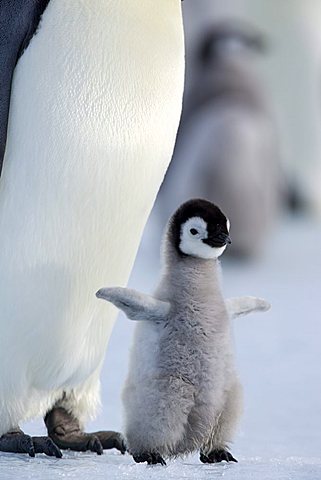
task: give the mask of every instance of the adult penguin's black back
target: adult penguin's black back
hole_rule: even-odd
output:
[[[13,73],[18,60],[29,43],[36,31],[42,14],[47,6],[50,0],[1,0],[0,5],[0,175],[2,168],[3,160],[6,144],[11,88]]]

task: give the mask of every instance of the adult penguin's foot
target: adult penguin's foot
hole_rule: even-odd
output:
[[[69,413],[63,407],[54,407],[51,411],[47,413],[44,420],[46,425],[49,437],[62,449],[68,449],[76,451],[91,451],[101,455],[104,449],[108,449],[117,448],[123,455],[126,451],[125,442],[123,437],[120,433],[112,431],[101,431],[89,433],[83,432],[80,427],[79,421]]]
[[[25,453],[30,455],[28,456],[35,457],[35,453],[41,453],[58,458],[62,458],[62,453],[58,447],[51,438],[47,437],[32,437],[26,434],[18,428],[8,432],[0,437],[0,451],[6,452],[17,453]]]

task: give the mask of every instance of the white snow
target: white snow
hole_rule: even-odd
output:
[[[231,448],[232,453],[239,460],[239,464],[202,465],[195,454],[184,460],[169,461],[167,467],[148,467],[144,464],[136,465],[129,455],[122,456],[115,451],[106,452],[103,456],[66,452],[60,461],[40,455],[33,459],[23,455],[0,454],[0,479],[58,479],[63,478],[125,480],[146,479],[183,479],[204,480],[224,477],[233,480],[316,480],[321,477],[321,370],[320,365],[321,307],[321,225],[314,220],[296,220],[284,220],[275,234],[269,241],[265,257],[257,262],[247,263],[233,263],[222,257],[224,290],[227,296],[247,294],[264,297],[272,303],[271,312],[241,318],[234,320],[235,342],[238,367],[244,388],[245,400],[245,410],[239,432]],[[122,429],[120,393],[127,367],[128,350],[134,323],[121,316],[114,329],[102,375],[103,395],[103,407],[100,415],[87,429]],[[147,231],[129,285],[150,293],[156,283],[158,271],[157,260],[148,254],[147,244],[154,239]],[[41,419],[22,426],[27,433],[37,434],[45,433]]]

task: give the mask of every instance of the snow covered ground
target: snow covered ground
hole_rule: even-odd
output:
[[[109,452],[100,457],[94,454],[65,453],[63,459],[58,460],[42,456],[32,459],[24,455],[0,454],[0,480],[17,479],[58,479],[63,478],[120,480],[151,479],[183,479],[204,480],[224,477],[229,480],[316,480],[321,478],[321,365],[320,358],[321,340],[321,225],[311,220],[285,220],[271,239],[264,258],[254,263],[232,263],[223,258],[223,280],[226,296],[249,294],[262,296],[271,302],[273,308],[269,313],[255,315],[235,320],[235,343],[238,367],[244,388],[245,410],[239,432],[231,449],[234,456],[239,459],[239,464],[202,465],[196,455],[183,460],[168,462],[168,467],[136,465],[128,455],[123,456],[114,451]],[[124,317],[120,317],[114,330],[102,375],[103,395],[103,407],[100,416],[88,427],[122,430],[120,391],[126,373],[128,352],[134,325]],[[147,254],[146,243],[153,237],[147,234],[134,268],[130,286],[150,292],[156,283],[158,270],[157,261]],[[23,426],[26,432],[35,434],[44,433],[43,423],[39,420]]]

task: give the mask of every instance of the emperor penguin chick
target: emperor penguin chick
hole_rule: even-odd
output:
[[[230,241],[229,233],[229,221],[217,206],[205,200],[194,199],[182,204],[169,221],[163,244],[163,274],[153,297],[125,288],[103,288],[96,293],[97,297],[105,299],[124,311],[128,318],[138,321],[131,356],[130,367],[123,395],[125,410],[125,430],[128,449],[136,462],[158,463],[165,464],[164,458],[171,458],[199,450],[201,462],[237,461],[228,450],[228,443],[231,439],[241,412],[241,388],[235,371],[230,330],[230,318],[256,310],[266,310],[269,306],[264,300],[246,297],[225,301],[221,292],[219,258]]]

